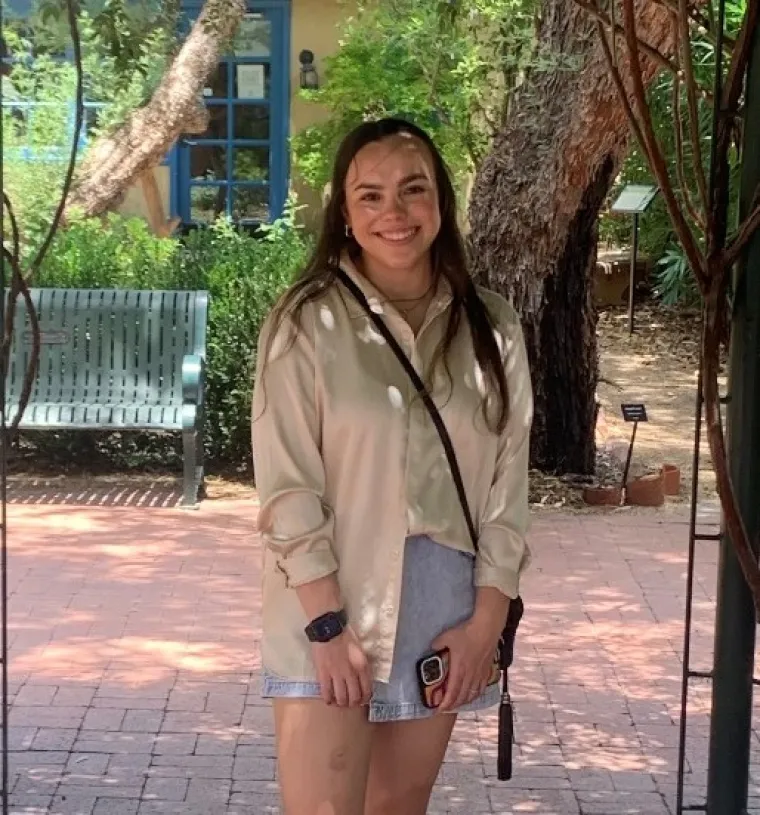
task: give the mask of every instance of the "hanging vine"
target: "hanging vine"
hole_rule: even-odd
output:
[[[73,136],[59,201],[52,221],[39,248],[30,260],[22,262],[20,228],[10,196],[3,189],[2,244],[3,261],[10,270],[10,278],[4,307],[2,344],[0,348],[0,377],[5,392],[9,370],[17,304],[19,296],[24,299],[29,320],[32,340],[32,350],[23,382],[18,406],[4,443],[17,429],[30,398],[36,375],[40,350],[40,331],[35,308],[30,295],[29,287],[35,275],[39,270],[60,226],[76,168],[77,152],[84,120],[84,83],[81,41],[77,19],[78,7],[76,0],[64,0],[71,38],[76,76],[75,119]]]
[[[760,0],[748,0],[739,34],[735,39],[724,37],[716,20],[711,0],[696,3],[689,0],[612,0],[611,4],[595,0],[574,0],[594,17],[607,64],[637,140],[663,196],[672,225],[687,257],[703,301],[703,328],[701,344],[701,379],[708,441],[726,528],[752,595],[760,619],[760,572],[738,504],[729,469],[725,437],[720,412],[719,378],[721,349],[729,330],[729,294],[733,269],[760,224],[760,187],[755,193],[751,209],[733,232],[729,231],[729,209],[731,193],[729,155],[732,145],[740,149],[743,96],[750,54],[760,20]],[[670,175],[662,143],[658,139],[647,97],[641,62],[651,58],[674,73],[673,104],[677,165],[674,178]],[[674,56],[667,58],[639,39],[637,31],[637,9],[649,2],[667,7],[677,46]],[[716,43],[716,85],[714,94],[699,86],[695,78],[692,43],[695,32]],[[709,183],[699,137],[699,99],[709,98],[713,100],[715,119]],[[688,178],[695,178],[696,190],[689,188]],[[683,150],[687,138],[692,150]],[[724,55],[728,61],[724,70]]]

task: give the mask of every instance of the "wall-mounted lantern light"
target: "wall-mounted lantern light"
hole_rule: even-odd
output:
[[[300,85],[302,89],[309,90],[317,90],[319,87],[319,77],[316,69],[314,65],[314,61],[315,57],[313,51],[304,49],[299,53],[299,61],[301,66],[300,71]]]

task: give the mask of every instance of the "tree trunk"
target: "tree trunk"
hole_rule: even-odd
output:
[[[207,0],[189,35],[147,105],[135,111],[128,121],[114,133],[98,139],[88,153],[79,171],[67,205],[67,213],[75,208],[86,216],[96,216],[114,207],[128,188],[148,171],[159,164],[181,134],[203,132],[207,126],[208,114],[203,101],[203,89],[209,77],[216,68],[245,11],[245,0]]]
[[[538,35],[539,52],[571,61],[571,67],[530,72],[514,97],[506,124],[476,176],[470,206],[470,244],[475,274],[481,282],[508,297],[522,318],[531,366],[535,396],[535,417],[531,442],[531,464],[545,471],[591,473],[594,468],[597,378],[596,315],[592,299],[592,276],[595,269],[598,213],[625,155],[629,134],[629,123],[608,71],[594,21],[571,0],[544,0]],[[667,55],[673,51],[673,36],[666,9],[650,0],[637,3],[638,37]],[[627,75],[626,45],[618,39],[617,52],[623,77]],[[644,62],[646,82],[653,80],[658,68],[650,61]]]

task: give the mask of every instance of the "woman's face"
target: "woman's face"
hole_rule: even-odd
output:
[[[441,222],[433,161],[427,146],[415,137],[407,134],[398,134],[364,146],[356,155],[350,166],[345,183],[345,218],[365,256],[388,268],[397,269],[412,269],[428,258],[431,245],[438,234]]]

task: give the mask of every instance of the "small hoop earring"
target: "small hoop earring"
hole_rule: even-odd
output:
[[[349,225],[347,223],[345,226],[345,234],[346,238],[350,239],[351,238],[353,234],[351,229]]]

